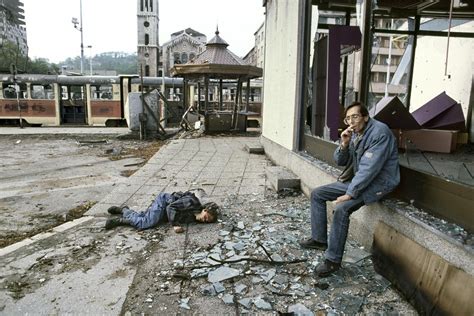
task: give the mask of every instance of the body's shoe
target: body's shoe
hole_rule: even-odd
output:
[[[306,240],[299,241],[299,245],[303,248],[309,249],[313,249],[326,250],[327,248],[327,244],[316,241],[310,238]]]
[[[341,264],[340,263],[336,263],[326,259],[324,261],[317,266],[315,270],[315,274],[320,277],[326,277],[330,275],[341,268]]]
[[[116,215],[122,215],[123,213],[123,208],[125,207],[114,206],[110,206],[112,207],[109,207],[107,211],[109,214]]]
[[[108,229],[112,229],[118,226],[130,225],[130,222],[122,218],[114,218],[112,219],[108,219],[105,224],[105,229],[110,230]]]

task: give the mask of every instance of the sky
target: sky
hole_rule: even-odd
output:
[[[254,44],[254,34],[264,21],[264,9],[262,5],[262,0],[241,0],[237,1],[227,0],[159,0],[159,39],[160,45],[169,40],[170,34],[189,27],[206,35],[209,41],[213,36],[217,25],[221,36],[229,45],[228,49],[242,57],[248,53]],[[56,63],[71,57],[80,56],[80,46],[81,40],[80,31],[76,30],[71,21],[73,17],[80,18],[80,0],[22,0],[24,4],[26,26],[29,51],[29,58],[44,58]],[[118,51],[133,53],[137,51],[137,0],[82,0],[83,32],[84,54],[85,58],[105,52]]]

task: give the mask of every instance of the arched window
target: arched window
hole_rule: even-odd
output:
[[[150,67],[151,66],[147,65],[145,67],[145,76],[150,76]]]
[[[188,57],[187,53],[182,53],[181,56],[181,62],[183,63],[187,63],[188,61]]]
[[[174,53],[173,58],[174,60],[174,64],[179,64],[181,63],[180,58],[180,54],[178,53]]]
[[[191,61],[196,57],[195,53],[190,53],[189,56],[189,60]]]
[[[149,34],[145,34],[145,45],[148,45],[149,43]]]

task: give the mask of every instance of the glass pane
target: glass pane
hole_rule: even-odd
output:
[[[91,98],[94,100],[101,100],[99,99],[106,100],[111,100],[113,97],[112,91],[113,93],[112,85],[102,85],[98,86],[91,86]]]
[[[413,42],[413,36],[392,34],[380,34],[375,34],[372,50],[372,60],[370,76],[369,93],[369,98],[367,105],[369,109],[378,103],[384,96],[397,96],[407,106],[407,92],[408,74],[410,67]]]
[[[420,30],[427,31],[435,31],[448,32],[449,28],[449,19],[445,18],[423,18],[420,22]],[[457,19],[451,19],[451,32],[465,32],[474,33],[474,22],[469,20]]]
[[[54,91],[52,86],[50,85],[31,85],[31,98],[34,99],[54,99]]]
[[[376,29],[387,30],[409,31],[413,31],[414,29],[414,19],[412,18],[398,18],[396,19],[384,17],[375,17],[374,20],[374,26]]]

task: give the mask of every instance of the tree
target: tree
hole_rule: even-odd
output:
[[[36,58],[38,59],[30,60],[27,68],[27,72],[33,74],[59,74],[59,66],[53,63],[50,63],[48,59],[42,58]]]
[[[21,72],[20,71],[25,69],[26,65],[27,58],[21,54],[19,47],[12,42],[7,40],[3,40],[0,47],[0,73],[9,73],[12,65],[16,66],[17,71]]]

